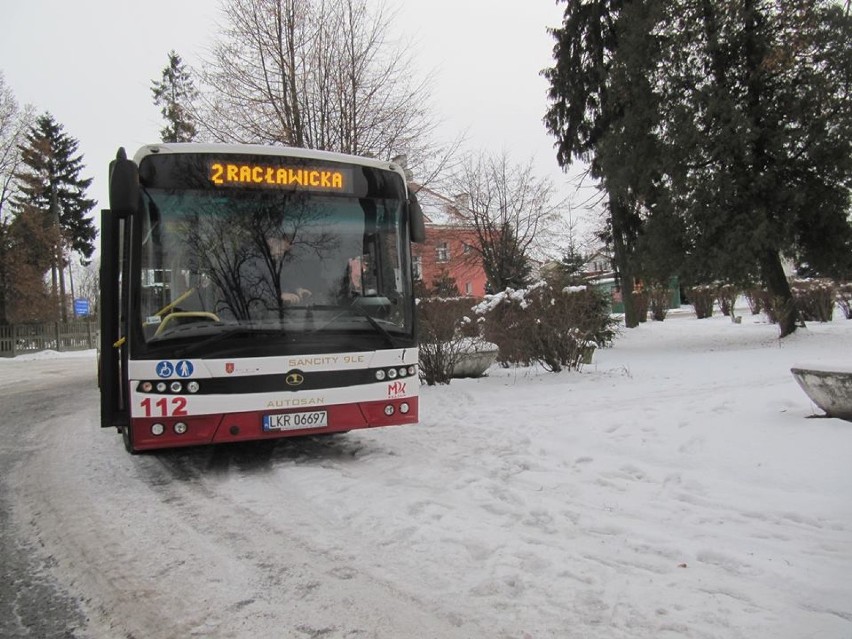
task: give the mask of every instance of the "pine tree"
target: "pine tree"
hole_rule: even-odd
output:
[[[637,326],[640,318],[633,306],[632,288],[637,272],[636,242],[642,227],[641,213],[656,201],[655,183],[660,181],[654,132],[658,121],[654,94],[648,79],[648,70],[657,60],[656,44],[651,35],[660,6],[659,0],[589,0],[582,2],[568,0],[562,27],[553,30],[555,66],[542,72],[550,83],[549,96],[551,104],[545,116],[545,125],[557,141],[557,160],[563,168],[577,159],[589,162],[592,176],[598,179],[607,197],[608,220],[604,240],[613,247],[616,268],[624,293],[626,326]]]
[[[61,318],[58,300],[58,291],[50,289],[45,281],[45,273],[55,265],[53,248],[58,243],[58,232],[54,226],[45,225],[43,212],[29,205],[25,205],[11,221],[7,228],[8,248],[8,256],[6,276],[6,319],[11,323],[22,323],[55,321]]]
[[[660,277],[673,268],[696,283],[762,281],[779,307],[775,309],[782,337],[796,330],[797,314],[780,258],[792,255],[812,273],[838,277],[852,274],[852,226],[849,221],[852,168],[852,59],[852,18],[833,0],[793,0],[781,4],[751,0],[569,0],[562,28],[554,30],[556,66],[543,73],[551,83],[547,127],[558,140],[558,161],[564,165],[576,157],[588,161],[609,197],[609,231],[626,296],[634,272],[644,268]],[[670,251],[669,259],[659,259],[658,251]]]
[[[445,269],[440,271],[433,281],[430,294],[435,297],[444,298],[451,298],[459,296],[459,290],[455,278]]]
[[[196,99],[198,94],[194,86],[190,73],[177,53],[173,50],[168,53],[169,63],[163,70],[161,80],[152,82],[152,91],[154,99],[154,104],[161,107],[161,113],[166,122],[166,126],[160,131],[163,142],[190,142],[197,136],[197,129],[194,123],[192,113],[192,101]]]
[[[670,18],[663,34],[669,45],[669,63],[660,67],[659,84],[667,87],[666,104],[668,125],[664,139],[670,164],[671,185],[681,206],[680,214],[690,231],[687,267],[692,273],[736,283],[761,279],[777,305],[776,312],[782,337],[796,330],[797,313],[781,260],[782,255],[794,255],[825,275],[849,274],[852,232],[848,218],[852,178],[852,99],[848,91],[852,77],[848,43],[852,37],[852,23],[831,0],[807,0],[771,5],[754,0],[715,2],[704,0],[698,3],[680,1],[669,4]]]
[[[97,232],[92,219],[86,216],[95,205],[95,201],[84,196],[93,178],[81,178],[82,156],[76,154],[80,143],[63,131],[63,127],[48,113],[37,118],[25,138],[25,143],[22,147],[22,170],[15,175],[20,193],[12,202],[16,217],[28,216],[28,224],[34,224],[36,219],[44,232],[34,235],[33,241],[49,237],[54,283],[54,296],[64,301],[64,270],[68,263],[68,251],[80,254],[82,263],[87,263],[94,251],[94,242]],[[66,319],[66,304],[61,303],[62,317]]]
[[[586,264],[586,256],[573,244],[567,248],[558,265],[558,274],[559,284],[565,286],[576,286],[584,283],[584,276],[583,269]]]

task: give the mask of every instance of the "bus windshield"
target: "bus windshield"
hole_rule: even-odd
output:
[[[139,319],[147,347],[177,340],[197,341],[199,345],[256,335],[312,336],[321,340],[324,333],[367,334],[391,347],[396,336],[413,338],[413,310],[408,249],[404,202],[398,198],[359,197],[325,193],[233,188],[225,190],[145,188],[142,192],[145,206],[139,221]]]

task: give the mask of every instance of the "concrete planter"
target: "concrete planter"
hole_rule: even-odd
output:
[[[826,367],[798,366],[791,369],[794,378],[811,400],[829,416],[852,421],[852,368],[842,367]]]
[[[454,365],[452,378],[481,377],[496,360],[499,350],[496,344],[485,342],[471,342],[470,344],[466,344]]]

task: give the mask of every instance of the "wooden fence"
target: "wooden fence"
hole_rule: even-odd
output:
[[[97,322],[91,321],[79,320],[65,323],[56,322],[52,323],[5,325],[0,325],[0,357],[13,357],[18,355],[46,350],[67,351],[93,349],[97,347],[98,327]]]

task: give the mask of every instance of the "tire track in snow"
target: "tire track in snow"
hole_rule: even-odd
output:
[[[405,591],[405,584],[394,584],[371,573],[371,549],[368,542],[327,546],[310,538],[325,522],[297,492],[274,485],[281,492],[280,509],[287,513],[284,526],[280,516],[267,518],[227,495],[231,482],[256,485],[269,467],[262,457],[249,461],[239,447],[231,451],[214,448],[154,455],[126,456],[117,437],[98,428],[95,376],[76,365],[65,370],[68,377],[78,380],[64,410],[51,410],[34,426],[32,459],[16,473],[16,524],[39,544],[41,556],[52,563],[51,574],[72,593],[77,593],[88,620],[84,634],[93,637],[161,638],[203,636],[230,637],[258,636],[329,637],[466,637],[463,620],[441,612],[437,604],[420,600]],[[324,446],[333,466],[336,454],[349,455],[345,448]],[[307,442],[304,455],[317,456],[324,448]]]

